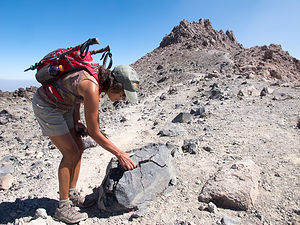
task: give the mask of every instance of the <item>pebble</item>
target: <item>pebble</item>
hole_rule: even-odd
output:
[[[212,202],[209,202],[208,205],[208,211],[212,213],[218,213],[218,209],[216,205]]]
[[[43,208],[38,208],[35,213],[35,217],[34,215],[35,218],[40,218],[47,219],[47,213],[45,209]]]
[[[12,175],[11,174],[7,174],[1,177],[0,178],[0,190],[8,190],[12,185],[14,179]]]
[[[221,221],[223,225],[236,225],[240,224],[241,220],[240,218],[236,217],[230,217],[224,216]]]
[[[39,159],[43,157],[43,153],[42,152],[38,152],[36,156],[37,159]]]
[[[203,211],[207,210],[208,206],[207,203],[201,202],[200,203],[200,204],[198,208],[200,211]]]

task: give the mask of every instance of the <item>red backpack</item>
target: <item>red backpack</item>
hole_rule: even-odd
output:
[[[62,87],[58,86],[55,82],[63,75],[73,72],[81,70],[85,70],[97,80],[100,88],[101,93],[102,86],[99,82],[98,76],[97,69],[99,65],[95,63],[91,55],[99,53],[104,53],[99,61],[103,60],[103,66],[106,66],[106,62],[109,57],[110,61],[106,69],[110,69],[112,65],[112,55],[110,52],[110,47],[108,46],[99,50],[89,51],[89,45],[100,44],[99,40],[96,38],[88,39],[88,40],[82,44],[75,47],[71,47],[66,49],[58,49],[49,53],[41,60],[28,68],[24,72],[37,69],[36,77],[37,81],[41,83],[44,88],[48,88],[59,101],[63,101],[63,99],[57,91],[56,88],[60,88],[64,91],[68,91]]]

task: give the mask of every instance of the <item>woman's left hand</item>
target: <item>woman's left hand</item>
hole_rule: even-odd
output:
[[[130,157],[135,154],[134,153],[130,153],[122,152],[118,157],[118,159],[122,167],[126,170],[134,170],[132,169],[136,168],[136,166],[132,160],[131,161]]]
[[[79,136],[86,136],[88,135],[88,131],[85,125],[80,121],[76,122],[78,123],[75,123],[74,127],[76,132]]]

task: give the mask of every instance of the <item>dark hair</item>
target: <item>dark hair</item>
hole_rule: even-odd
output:
[[[106,70],[103,66],[99,66],[98,69],[98,75],[99,81],[103,86],[103,91],[105,92],[109,90],[110,88],[113,93],[118,93],[122,91],[123,91],[123,87],[121,83],[117,82],[111,70],[107,69]]]

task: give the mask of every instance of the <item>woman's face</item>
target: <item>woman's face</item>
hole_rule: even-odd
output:
[[[111,101],[113,102],[121,100],[125,101],[126,100],[126,96],[124,91],[118,92],[117,93],[115,92],[110,91],[112,90],[108,90],[107,93],[108,96]]]

